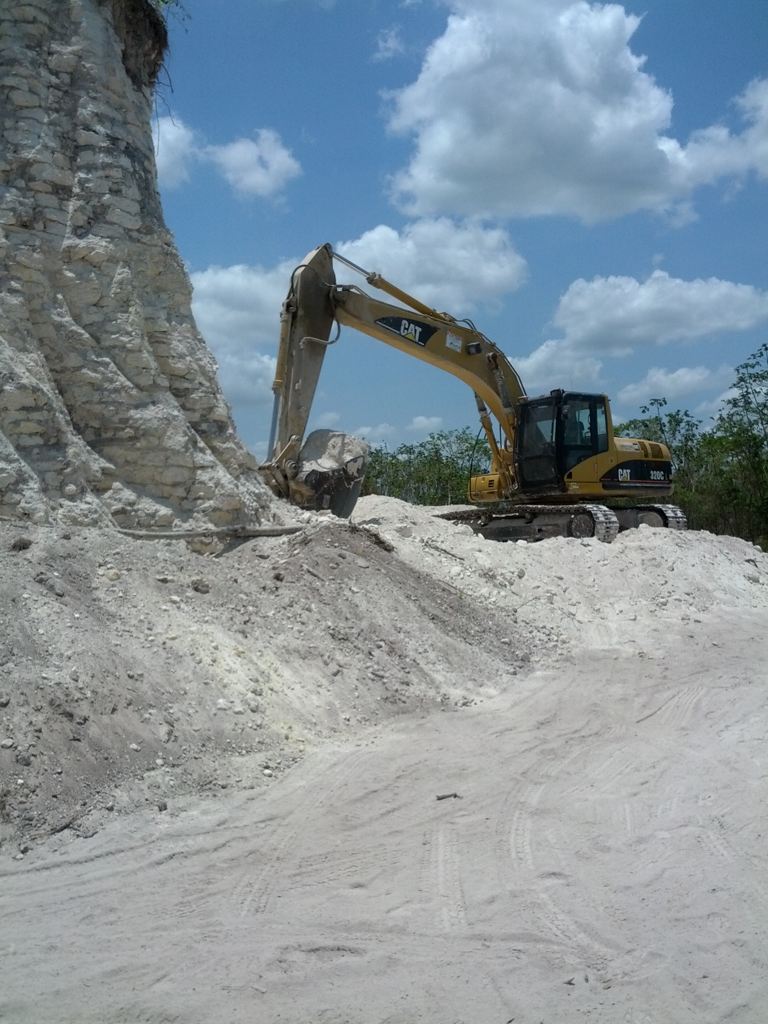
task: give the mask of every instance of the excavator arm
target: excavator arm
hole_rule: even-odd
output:
[[[305,434],[327,347],[335,341],[331,336],[335,320],[333,297],[335,283],[330,246],[321,246],[311,252],[292,274],[289,290],[281,311],[280,337],[273,388],[274,400],[267,461],[259,468],[273,491],[298,506],[310,509],[329,509],[342,517],[350,514],[360,492],[369,450],[365,442],[346,434],[328,430],[316,430],[305,439]]]

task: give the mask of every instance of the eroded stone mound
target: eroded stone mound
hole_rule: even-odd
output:
[[[30,0],[0,6],[0,443],[0,517],[38,521],[114,522],[122,526],[155,526],[194,522],[223,526],[258,520],[271,499],[255,474],[255,462],[236,437],[229,410],[218,385],[214,360],[197,330],[190,309],[190,285],[159,206],[150,124],[153,86],[165,45],[164,23],[145,0]]]

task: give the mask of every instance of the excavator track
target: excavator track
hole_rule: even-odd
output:
[[[613,511],[605,506],[596,504],[589,504],[582,506],[576,506],[588,510],[594,522],[594,536],[603,542],[610,543],[615,539],[619,532],[619,521]]]
[[[574,505],[515,505],[502,511],[464,510],[440,514],[439,518],[468,525],[476,532],[487,538],[503,541],[519,539],[538,540],[553,536],[565,536],[581,539],[595,537],[604,543],[611,543],[620,532],[643,525],[679,530],[687,530],[687,518],[678,506],[663,504],[646,505],[614,510],[600,504],[582,503]]]
[[[649,504],[647,505],[639,505],[614,510],[622,532],[643,525],[679,530],[687,530],[687,520],[685,514],[678,506],[667,504]]]
[[[440,514],[439,518],[468,525],[476,532],[487,538],[503,541],[519,539],[539,540],[554,536],[568,536],[576,538],[595,537],[605,543],[613,542],[620,529],[619,520],[612,510],[602,505],[585,503],[574,505],[517,505],[501,512],[492,512],[480,510],[464,510]]]
[[[686,530],[688,526],[686,517],[684,513],[678,506],[665,504],[658,504],[644,507],[660,513],[664,520],[664,525],[669,529],[682,530]]]

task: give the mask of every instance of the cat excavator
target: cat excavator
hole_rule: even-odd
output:
[[[280,340],[273,386],[274,404],[267,460],[259,469],[274,493],[304,509],[327,510],[344,517],[351,514],[363,483],[369,450],[365,441],[334,430],[317,430],[304,437],[327,348],[337,340],[340,327],[350,327],[461,379],[473,392],[480,423],[491,451],[491,468],[471,478],[467,496],[473,508],[447,512],[443,517],[465,522],[485,537],[499,540],[538,539],[556,535],[612,541],[619,531],[642,525],[686,529],[683,511],[663,500],[672,494],[670,451],[663,443],[615,436],[607,396],[555,389],[543,396],[527,397],[521,378],[503,352],[470,322],[431,308],[376,273],[366,271],[324,244],[311,251],[293,272],[281,315]],[[380,301],[356,286],[336,284],[334,259],[362,275],[369,285],[393,298],[397,304]]]

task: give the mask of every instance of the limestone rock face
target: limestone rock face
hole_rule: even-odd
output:
[[[151,133],[152,91],[165,43],[165,25],[146,0],[0,0],[0,517],[79,522],[115,521],[120,526],[166,526],[178,523],[222,526],[259,521],[272,501],[256,474],[254,460],[237,439],[228,407],[217,382],[215,362],[197,330],[190,309],[191,287],[160,208]]]

